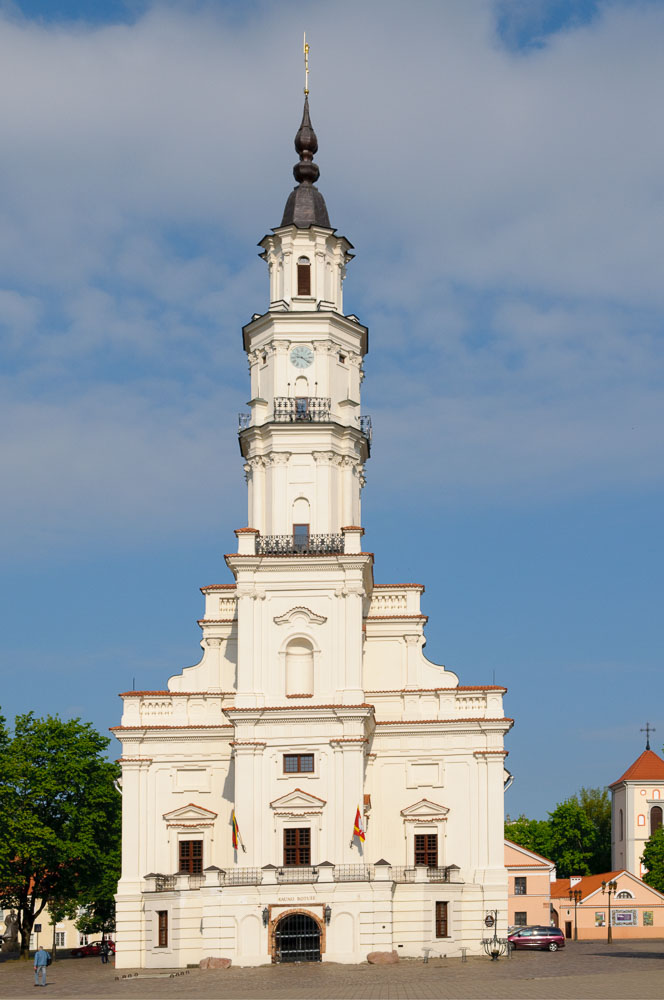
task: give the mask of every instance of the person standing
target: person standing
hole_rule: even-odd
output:
[[[109,946],[107,940],[102,940],[100,947],[100,952],[101,960],[102,964],[107,964],[109,957]]]
[[[34,959],[35,982],[35,986],[40,986],[39,977],[42,977],[42,986],[46,987],[46,972],[48,964],[50,964],[50,954],[40,945],[35,954]]]

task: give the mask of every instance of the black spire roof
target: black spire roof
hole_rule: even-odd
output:
[[[293,168],[293,173],[298,184],[288,197],[283,216],[281,226],[294,225],[299,228],[307,228],[313,225],[331,228],[324,198],[315,186],[320,172],[317,164],[312,161],[318,147],[317,138],[310,121],[308,96],[305,96],[303,115],[301,124],[295,138],[295,148],[300,158]]]

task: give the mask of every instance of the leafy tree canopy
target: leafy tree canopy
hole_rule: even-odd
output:
[[[590,863],[595,853],[596,848],[597,832],[592,822],[573,796],[566,801],[557,805],[553,812],[549,814],[551,859],[555,861],[558,877],[565,878],[574,875],[592,875]]]
[[[642,861],[648,870],[642,879],[650,886],[660,892],[664,893],[664,828],[660,828],[653,832],[645,846]]]
[[[36,718],[30,713],[16,717],[13,736],[8,731],[3,718],[0,723],[0,905],[18,910],[22,954],[27,954],[33,922],[51,900],[57,910],[74,902],[90,900],[99,892],[106,893],[118,876],[121,821],[121,799],[114,785],[119,773],[119,767],[102,756],[109,742],[89,724],[76,720],[64,721],[57,717]]]
[[[548,820],[532,820],[522,815],[516,820],[507,819],[504,837],[551,860],[556,864],[558,876],[597,874],[611,870],[611,801],[605,788],[581,788],[579,792],[558,805],[549,815]]]

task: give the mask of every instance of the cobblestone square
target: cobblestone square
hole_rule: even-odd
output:
[[[610,947],[603,942],[572,942],[561,952],[519,952],[494,964],[483,958],[473,958],[464,963],[457,959],[435,959],[426,964],[417,960],[403,960],[396,966],[340,965],[331,963],[269,966],[244,969],[235,966],[229,970],[140,970],[116,972],[112,964],[104,966],[96,959],[60,959],[48,969],[48,996],[64,998],[125,998],[131,1000],[174,998],[181,1000],[300,1000],[429,1000],[453,998],[473,1000],[523,1000],[541,998],[550,1000],[606,1000],[627,998],[662,997],[664,993],[664,941],[619,942]],[[0,996],[5,1000],[34,996],[33,964],[13,961],[0,964]]]

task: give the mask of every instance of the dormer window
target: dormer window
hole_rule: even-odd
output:
[[[297,292],[298,296],[311,296],[311,267],[310,260],[306,257],[300,257],[297,263]]]

